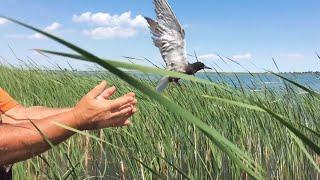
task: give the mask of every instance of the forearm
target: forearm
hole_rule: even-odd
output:
[[[46,141],[38,130],[33,126],[31,122],[27,122],[23,123],[20,123],[16,125],[4,124],[0,126],[0,165],[5,165],[10,164],[24,160],[33,157],[50,149],[50,145]],[[73,133],[63,128],[57,126],[52,123],[53,121],[61,123],[71,127],[77,128],[77,124],[73,111],[69,111],[60,114],[36,121],[33,122],[41,132],[55,145],[60,143],[70,137]]]
[[[51,108],[39,106],[35,106],[31,107],[25,108],[25,112],[24,113],[31,119],[40,119],[44,118],[58,114],[66,112],[71,110],[74,108]]]
[[[19,105],[11,109],[5,113],[6,116],[17,121],[33,120],[37,120],[41,119],[58,114],[72,110],[72,108],[50,108],[39,106],[27,107],[21,106],[23,105]]]

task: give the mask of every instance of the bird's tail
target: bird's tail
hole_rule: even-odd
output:
[[[169,85],[169,78],[170,77],[166,76],[161,79],[160,80],[158,83],[157,88],[156,86],[156,91],[160,93]]]

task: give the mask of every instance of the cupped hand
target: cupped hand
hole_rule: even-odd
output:
[[[129,119],[137,110],[136,105],[137,101],[135,98],[135,94],[131,92],[118,98],[111,100],[110,97],[116,92],[116,88],[114,86],[107,89],[107,83],[104,81],[98,85],[94,88],[79,101],[73,110],[75,118],[77,128],[81,130],[95,130],[110,127],[118,127],[128,125],[131,123]]]

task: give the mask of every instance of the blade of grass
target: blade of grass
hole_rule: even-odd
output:
[[[194,76],[188,75],[181,73],[158,68],[156,68],[145,66],[134,64],[117,61],[113,60],[104,59],[100,58],[104,61],[115,67],[120,68],[132,70],[135,70],[146,73],[158,74],[163,76],[167,76],[180,78],[185,80],[189,80],[195,82],[197,82],[210,85],[224,90],[230,91],[230,90],[227,86],[218,84],[207,80],[198,78]],[[74,59],[81,60],[89,62],[93,62],[83,56],[75,54],[66,53],[40,49],[34,49],[37,51],[41,53],[51,54],[54,55],[61,56]]]
[[[74,166],[71,160],[65,152],[65,157],[66,157],[71,167],[70,167],[69,171],[66,171],[71,173],[64,178],[65,179],[67,179],[69,175],[73,174],[72,175],[74,180],[75,179],[77,178],[77,175],[75,171],[76,167],[81,163],[79,162]]]
[[[227,99],[223,98],[216,97],[207,95],[202,95],[202,97],[209,99],[218,101],[223,102],[227,104],[236,105],[234,106],[242,107],[244,108],[253,110],[262,112],[266,112],[265,110],[257,106],[245,103],[240,102]]]
[[[170,162],[165,158],[159,155],[156,157],[158,157],[163,160],[172,167],[181,175],[182,175],[184,180],[185,179],[191,180],[191,178],[185,173],[180,169],[172,163]]]
[[[153,172],[151,173],[157,177],[157,178],[151,178],[154,179],[158,179],[158,178],[161,179],[167,179],[165,177],[158,173],[153,169],[148,166],[143,162],[140,160],[136,158],[134,159],[144,167],[150,171],[151,172]]]
[[[56,150],[55,146],[45,134],[41,131],[31,119],[29,119],[29,121],[32,125],[39,133],[42,137],[48,144],[51,148],[51,149]],[[57,176],[59,175],[55,173],[57,172],[53,172],[53,176],[54,175],[56,179],[61,179]],[[44,159],[46,163],[49,164],[40,154],[39,156],[43,161]]]
[[[315,131],[315,130],[312,129],[304,125],[300,124],[298,124],[298,125],[307,130],[318,137],[319,139],[320,137],[320,133]]]
[[[78,168],[76,167],[80,165],[79,161],[76,165],[71,167],[65,174],[66,175],[63,175],[62,179],[65,180],[67,180],[71,174],[75,174],[73,176],[73,179],[77,179],[77,174],[76,176],[75,169]]]

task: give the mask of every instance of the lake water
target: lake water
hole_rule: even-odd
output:
[[[222,82],[235,87],[239,87],[241,86],[247,89],[254,90],[260,90],[264,88],[281,89],[285,89],[284,82],[281,78],[269,73],[256,73],[252,74],[246,73],[214,73],[210,72],[208,73],[197,73],[196,76],[200,78],[212,80],[214,82],[222,83]],[[295,81],[316,91],[320,91],[320,73],[281,73],[280,75]],[[157,80],[162,76],[148,75],[148,79]],[[133,73],[137,76],[142,78],[147,76],[139,74]]]
[[[228,73],[198,73],[197,76],[201,78],[210,79],[216,82],[224,82],[228,84],[233,86],[240,87],[240,83],[243,87],[254,90],[259,90],[263,88],[271,88],[280,89],[284,88],[284,80],[272,74],[268,73],[259,73],[254,74],[244,73],[234,73],[236,74]],[[295,81],[316,91],[320,91],[320,74],[314,73],[283,73],[279,75]]]
[[[270,73],[222,73],[209,72],[203,73],[205,72],[199,72],[195,76],[203,79],[207,79],[219,83],[225,83],[231,86],[239,88],[240,87],[251,90],[259,91],[265,88],[269,88],[278,90],[285,89],[284,80]],[[320,73],[307,72],[309,73],[280,73],[280,75],[296,82],[302,85],[312,89],[316,91],[320,91]],[[153,81],[157,81],[163,76],[152,74],[146,74],[139,72],[126,72],[138,78],[144,79],[148,79]],[[85,71],[87,72],[79,72],[82,74],[88,74],[90,75],[97,74],[97,71],[91,72]]]

